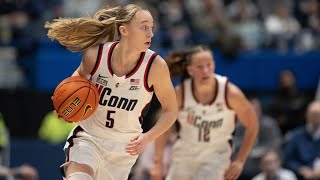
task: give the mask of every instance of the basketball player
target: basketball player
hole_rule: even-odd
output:
[[[164,60],[154,52],[149,49],[153,35],[153,19],[149,11],[137,5],[130,4],[123,7],[106,8],[98,11],[93,18],[61,19],[57,19],[50,23],[46,23],[45,27],[49,29],[48,35],[51,39],[55,39],[72,51],[83,52],[82,62],[72,76],[81,76],[93,80],[100,94],[99,105],[95,113],[87,119],[78,123],[79,124],[71,133],[65,146],[66,162],[62,167],[66,180],[126,180],[132,167],[138,156],[147,144],[155,139],[168,129],[176,120],[178,113],[176,98],[174,89],[170,79],[169,69]],[[151,100],[154,91],[162,106],[162,113],[159,120],[153,128],[146,133],[142,133],[141,123]],[[120,37],[120,42],[114,42],[116,34]]]
[[[179,125],[179,130],[178,139],[173,146],[172,151],[172,160],[170,168],[166,178],[168,180],[182,179],[187,180],[224,180],[222,179],[232,180],[237,179],[241,172],[244,164],[257,136],[258,128],[257,116],[252,107],[240,89],[232,83],[228,82],[228,78],[213,73],[215,68],[214,60],[211,52],[207,47],[199,46],[188,51],[182,52],[175,52],[170,54],[168,60],[169,67],[172,75],[182,75],[182,83],[176,88],[177,100],[180,111],[178,119]],[[169,131],[160,136],[156,141],[156,150],[154,158],[154,166],[151,172],[153,179],[161,179],[162,169],[163,149],[166,143]],[[231,160],[232,149],[231,145],[232,135],[235,128],[236,118],[237,116],[246,130],[242,145],[234,160]]]

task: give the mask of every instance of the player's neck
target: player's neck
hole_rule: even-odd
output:
[[[120,43],[115,47],[113,54],[114,52],[114,59],[116,59],[116,62],[113,62],[120,66],[126,67],[131,65],[135,65],[139,59],[141,53],[134,50],[133,50],[127,46]]]
[[[201,83],[194,82],[193,86],[194,86],[193,88],[195,92],[200,94],[213,93],[211,92],[215,91],[216,82],[215,78],[212,78],[210,81],[210,83],[201,84]]]

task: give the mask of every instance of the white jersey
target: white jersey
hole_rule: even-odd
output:
[[[96,136],[111,139],[122,142],[127,142],[134,136],[142,132],[141,124],[144,116],[149,106],[153,93],[153,88],[148,86],[147,81],[150,67],[156,55],[156,53],[150,50],[142,53],[137,64],[131,72],[125,76],[119,77],[114,74],[111,65],[111,58],[114,48],[118,42],[111,43],[100,44],[96,65],[91,74],[92,76],[92,81],[96,86],[99,92],[99,104],[97,109],[94,114],[87,119],[79,122],[79,125],[86,131]]]
[[[207,105],[204,105],[198,102],[197,101],[193,93],[192,80],[187,78],[182,84],[184,100],[183,104],[183,108],[180,112],[178,120],[180,127],[179,136],[181,140],[193,143],[212,144],[227,142],[232,139],[232,134],[235,128],[235,112],[229,108],[226,99],[226,88],[228,83],[228,79],[226,77],[214,74],[215,79],[217,83],[215,96],[211,104]]]

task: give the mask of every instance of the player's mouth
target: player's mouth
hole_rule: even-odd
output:
[[[144,43],[146,46],[151,46],[151,41],[148,41]]]
[[[202,80],[209,80],[211,78],[209,77],[203,77]]]

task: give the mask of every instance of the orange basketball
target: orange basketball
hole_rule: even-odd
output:
[[[99,94],[96,88],[91,81],[79,76],[76,76],[67,78],[60,83],[56,88],[53,95],[53,104],[55,109],[60,116],[65,119],[69,121],[75,122],[83,120],[87,118],[94,113],[95,110],[97,109],[98,103]]]

